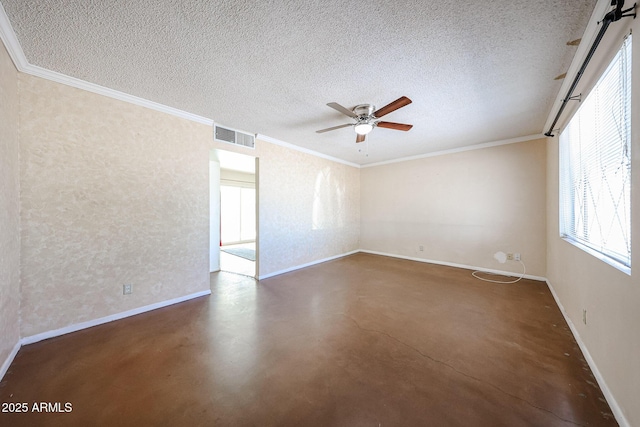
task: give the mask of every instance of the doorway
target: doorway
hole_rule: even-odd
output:
[[[223,271],[255,277],[257,273],[257,191],[256,172],[257,158],[223,150],[212,150],[210,159],[211,191],[211,240],[210,257],[211,271]]]

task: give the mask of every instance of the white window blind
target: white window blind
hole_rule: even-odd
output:
[[[595,251],[607,258],[630,268],[631,258],[631,208],[630,204],[631,170],[631,36],[629,35],[613,60],[592,91],[581,104],[578,110],[560,136],[560,233],[562,237]]]

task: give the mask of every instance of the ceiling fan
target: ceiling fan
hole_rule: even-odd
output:
[[[351,110],[344,107],[337,103],[331,102],[326,105],[356,120],[356,123],[344,124],[316,131],[316,133],[322,133],[346,127],[353,126],[357,135],[356,142],[359,143],[365,141],[366,135],[373,130],[374,127],[379,127],[397,130],[406,131],[411,129],[413,125],[383,121],[378,119],[413,102],[408,98],[404,96],[375,111],[375,106],[368,104],[364,104],[358,105]]]

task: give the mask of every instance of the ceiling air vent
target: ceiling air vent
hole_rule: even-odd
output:
[[[226,128],[214,124],[214,140],[216,141],[234,144],[244,146],[250,148],[255,148],[255,139],[254,135]]]

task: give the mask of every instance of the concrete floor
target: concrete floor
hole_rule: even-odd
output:
[[[358,254],[257,282],[248,277],[221,272],[212,274],[212,295],[23,347],[0,385],[0,402],[55,402],[72,404],[71,413],[0,414],[0,425],[5,426],[130,426],[166,425],[173,426],[587,426],[617,425],[578,347],[544,282],[524,280],[514,285],[491,284],[472,278],[471,271],[364,254]]]

